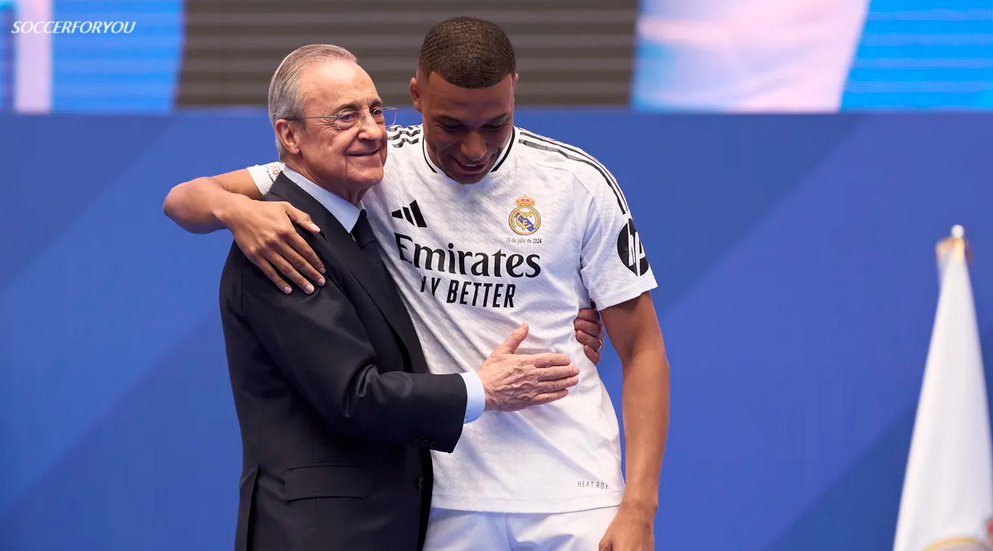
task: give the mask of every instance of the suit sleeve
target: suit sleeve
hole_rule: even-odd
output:
[[[402,366],[391,366],[396,370],[381,370],[375,353],[352,303],[342,292],[329,275],[327,284],[310,295],[296,290],[288,295],[282,293],[246,259],[242,273],[242,304],[253,330],[266,350],[287,377],[336,433],[355,439],[385,443],[421,446],[448,452],[453,450],[461,434],[467,401],[466,384],[458,374],[441,375],[404,372]]]

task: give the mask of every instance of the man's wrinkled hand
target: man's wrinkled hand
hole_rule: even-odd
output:
[[[314,233],[321,231],[308,215],[286,202],[272,202],[246,201],[226,217],[225,222],[232,233],[237,244],[247,257],[272,281],[285,293],[292,293],[292,288],[280,275],[284,276],[309,295],[315,291],[314,285],[323,286],[325,267],[314,251],[298,233],[294,223]]]
[[[477,372],[486,394],[485,411],[517,411],[531,406],[544,404],[562,399],[568,395],[568,388],[578,384],[579,367],[571,365],[568,357],[561,354],[516,354],[517,349],[528,335],[528,326],[525,322],[513,332],[501,345],[497,346]]]

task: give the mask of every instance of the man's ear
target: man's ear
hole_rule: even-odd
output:
[[[278,119],[275,123],[274,127],[278,138],[287,152],[296,155],[300,153],[299,139],[299,135],[305,131],[302,127],[286,119]]]
[[[418,73],[418,76],[412,77],[410,81],[409,88],[410,93],[413,104],[415,108],[418,112],[423,113],[422,109],[421,100],[421,93],[419,87],[420,82],[418,77],[420,73]]]

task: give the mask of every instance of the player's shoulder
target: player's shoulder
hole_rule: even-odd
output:
[[[423,131],[421,125],[405,126],[394,125],[387,129],[388,145],[387,172],[386,179],[391,179],[392,174],[398,171],[416,171],[420,169],[418,162],[423,156]]]
[[[521,148],[518,154],[528,163],[537,166],[571,173],[584,182],[590,180],[603,182],[612,177],[604,165],[591,154],[576,146],[518,127],[517,132],[517,141],[515,145]]]
[[[387,128],[387,135],[389,144],[391,150],[414,149],[406,146],[415,145],[419,145],[423,138],[421,125],[403,126],[395,125]]]
[[[540,170],[547,170],[569,175],[594,197],[614,197],[622,206],[622,210],[627,211],[626,203],[614,175],[594,156],[579,147],[518,127],[515,147],[520,147],[519,155],[528,163]]]
[[[567,157],[561,156],[575,163],[574,157],[578,156],[596,162],[600,162],[589,153],[577,146],[551,137],[540,134],[522,127],[515,127],[518,144],[519,143],[543,153],[535,153],[536,156],[546,156],[554,158],[558,150],[562,150],[571,154]]]

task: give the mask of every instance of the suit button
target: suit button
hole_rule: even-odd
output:
[[[431,441],[429,447],[432,448],[436,448],[437,446],[437,441]]]
[[[413,441],[413,445],[416,446],[421,446],[423,441],[420,439],[416,439],[414,440]]]
[[[418,490],[419,490],[423,489],[424,485],[424,479],[423,477],[419,477],[417,480],[417,486]]]

